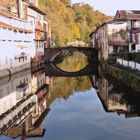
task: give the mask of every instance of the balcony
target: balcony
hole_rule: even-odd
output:
[[[129,44],[129,42],[128,41],[124,41],[114,40],[109,40],[108,43],[109,46],[128,46]]]
[[[121,30],[118,32],[116,32],[108,36],[108,45],[111,46],[128,46],[129,44],[129,38],[126,32],[127,31]]]

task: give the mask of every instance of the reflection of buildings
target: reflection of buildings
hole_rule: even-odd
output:
[[[131,90],[129,90],[129,94],[127,91],[128,90],[123,87],[121,87],[122,85],[117,81],[111,77],[107,76],[108,78],[102,75],[100,75],[100,77],[98,79],[93,76],[92,78],[93,86],[96,87],[98,95],[101,101],[104,108],[107,112],[117,112],[118,115],[123,114],[125,114],[125,117],[129,117],[140,116],[140,106],[139,101],[140,97],[136,95],[135,96],[135,93],[130,94]]]
[[[37,72],[31,75],[31,73],[28,69],[28,71],[23,72],[12,76],[11,79],[6,79],[6,78],[0,81],[0,106],[1,104],[0,113],[0,134],[3,134],[13,138],[15,138],[19,136],[31,137],[38,136],[43,136],[45,132],[45,130],[42,124],[42,122],[44,118],[47,114],[49,110],[48,107],[48,101],[50,96],[49,89],[49,78],[45,76],[44,71]]]
[[[0,104],[1,106],[0,111],[0,115],[2,114],[17,104],[23,97],[27,96],[31,93],[30,89],[31,91],[30,83],[31,85],[31,77],[30,70],[26,71],[22,72],[24,73],[19,73],[15,75],[12,76],[10,80],[8,79],[4,79],[0,81],[0,101],[1,99]]]

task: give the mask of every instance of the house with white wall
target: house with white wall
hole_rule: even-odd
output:
[[[118,10],[116,13],[115,18],[114,16],[114,20],[119,21],[123,21],[127,22],[127,29],[126,31],[128,32],[130,41],[129,44],[129,52],[140,52],[140,10]]]
[[[48,34],[49,30],[48,23],[44,18],[44,17],[46,14],[45,12],[41,10],[38,6],[38,0],[37,0],[33,2],[33,0],[23,0],[23,5],[27,8],[24,8],[22,9],[26,9],[27,17],[28,22],[31,22],[33,27],[34,39],[35,48],[36,52],[35,57],[34,56],[33,61],[39,62],[37,61],[43,61],[44,51],[45,48],[49,46],[47,46],[48,42],[48,36],[49,38]]]
[[[112,55],[120,53],[127,53],[140,52],[140,11],[132,10],[118,10],[116,13],[116,14],[113,21],[110,21],[106,23],[104,23],[100,26],[95,29],[90,35],[91,39],[91,46],[98,49],[99,51],[99,59],[103,58],[104,59],[106,60],[107,59]]]
[[[122,52],[128,51],[128,45],[129,45],[128,41],[128,37],[126,32],[125,31],[128,23],[124,22],[108,21],[110,22],[104,23],[93,31],[90,35],[91,39],[91,46],[99,50],[99,60],[103,59],[102,58],[106,60],[107,59],[113,54],[117,53]]]
[[[14,0],[12,4],[8,6],[8,3],[3,3],[3,1],[0,1],[0,48],[1,52],[0,59],[0,70],[11,69],[12,73],[26,69],[31,67],[30,62],[31,64],[31,60],[36,61],[43,61],[44,52],[44,48],[49,46],[48,45],[48,23],[44,18],[45,12],[42,11],[38,6],[38,0]]]
[[[33,30],[32,26],[30,22],[19,19],[10,14],[7,14],[1,11],[0,14],[0,55],[0,69],[1,69],[19,66],[24,64],[26,63],[30,63],[30,57],[34,56],[35,54],[34,44],[33,40],[34,36],[33,33],[32,29]]]

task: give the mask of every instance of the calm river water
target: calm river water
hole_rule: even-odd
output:
[[[67,77],[49,77],[45,76],[45,72],[46,71],[42,70],[32,73],[28,69],[27,71],[14,75],[10,79],[6,78],[0,81],[0,126],[1,140],[9,140],[14,139],[21,140],[29,139],[38,140],[42,139],[47,140],[113,140],[139,140],[140,134],[140,95],[135,94],[133,90],[128,89],[109,75],[104,75],[100,72],[98,76],[96,75],[89,75],[85,76]],[[80,55],[80,60],[76,59],[76,62],[71,63],[69,58],[64,60],[58,67],[62,68],[63,70],[67,70],[70,68],[73,73],[74,71],[73,67],[77,71],[86,66],[86,62],[84,63]],[[77,54],[74,54],[77,59]],[[74,67],[70,66],[74,64]],[[73,58],[72,61],[75,61]]]

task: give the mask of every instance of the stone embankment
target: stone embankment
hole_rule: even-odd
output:
[[[31,68],[31,64],[30,63],[26,63],[26,64],[19,66],[15,67],[7,68],[0,70],[0,79],[7,77],[11,77],[10,76],[15,74],[26,70]]]
[[[119,65],[104,65],[104,69],[105,73],[107,73],[111,75],[121,82],[128,87],[132,88],[133,89],[137,92],[140,93],[140,72],[137,70],[133,70],[129,68],[124,67]]]

